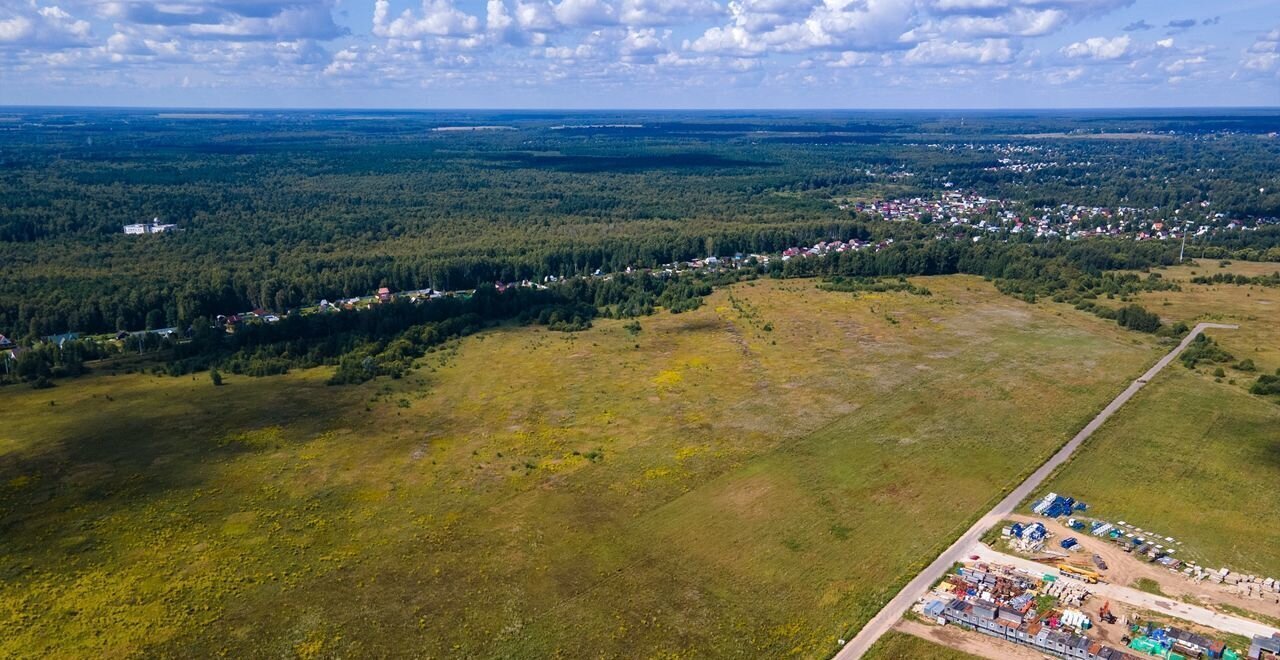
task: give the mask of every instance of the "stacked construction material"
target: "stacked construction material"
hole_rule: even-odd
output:
[[[1062,496],[1052,492],[1045,495],[1033,508],[1034,513],[1047,517],[1054,518],[1069,515],[1075,511],[1083,511],[1087,509],[1087,505],[1082,502],[1078,502],[1073,498]]]

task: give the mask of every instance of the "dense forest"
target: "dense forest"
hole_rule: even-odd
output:
[[[486,284],[652,267],[675,261],[740,253],[771,253],[825,239],[895,240],[892,248],[771,264],[720,277],[775,276],[877,277],[962,272],[994,278],[1008,294],[1089,300],[1106,268],[1144,268],[1172,261],[1177,247],[1102,241],[1089,245],[1021,238],[973,244],[962,230],[948,237],[921,223],[890,223],[840,208],[833,199],[926,196],[954,187],[1014,201],[1028,208],[1065,203],[1169,210],[1170,217],[1199,202],[1222,218],[1280,216],[1280,114],[1263,112],[1110,114],[890,113],[261,113],[198,115],[133,111],[8,110],[0,123],[0,333],[27,343],[58,332],[109,333],[167,327],[204,328],[213,317],[259,308],[283,313],[321,300],[367,295],[383,285],[393,290],[481,288],[471,300],[426,305],[430,312],[395,306],[361,316],[287,317],[285,323],[214,342],[198,336],[174,358],[188,368],[223,359],[230,370],[265,373],[363,351],[361,372],[395,373],[403,360],[389,357],[387,344],[412,331],[411,345],[424,346],[492,321],[517,318],[569,330],[585,327],[596,313],[638,316],[659,306],[677,310],[693,306],[715,277],[579,279],[541,292],[504,296],[487,294]],[[1191,247],[1197,258],[1260,258],[1280,245],[1280,230],[1271,228],[1195,239]],[[75,359],[46,352],[40,366],[25,366],[35,379],[67,372]],[[122,226],[154,219],[176,225],[176,232],[125,236]],[[1034,172],[1001,169],[1001,153],[1035,164]],[[1122,309],[1102,311],[1146,328],[1151,320]],[[494,125],[507,130],[451,130]]]

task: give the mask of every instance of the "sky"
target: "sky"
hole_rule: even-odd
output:
[[[101,105],[201,108],[707,108],[1025,108],[1239,106],[1280,106],[1280,0],[127,0],[0,0],[0,105]]]

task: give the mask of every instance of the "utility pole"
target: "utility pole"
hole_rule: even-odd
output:
[[[1182,240],[1182,244],[1180,252],[1179,263],[1182,263],[1184,259],[1187,236],[1187,228],[1189,224],[1190,220],[1184,221],[1184,228]]]

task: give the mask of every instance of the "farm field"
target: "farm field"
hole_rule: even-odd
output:
[[[1150,337],[1059,305],[1029,305],[999,294],[978,277],[918,279],[933,295],[820,292],[812,280],[760,281],[718,290],[698,311],[641,318],[638,333],[625,322],[602,320],[583,333],[505,326],[431,352],[408,378],[326,388],[326,369],[258,379],[231,377],[218,388],[207,377],[91,376],[48,390],[4,388],[0,419],[0,656],[281,655],[562,656],[826,656],[959,532],[1069,437],[1164,350]]]
[[[1184,542],[1180,557],[1262,575],[1280,575],[1280,530],[1259,522],[1280,516],[1280,405],[1275,401],[1247,393],[1258,373],[1271,373],[1280,367],[1280,289],[1251,286],[1189,284],[1190,275],[1226,272],[1256,275],[1275,273],[1276,264],[1236,263],[1220,269],[1214,262],[1165,270],[1164,277],[1180,281],[1184,290],[1143,294],[1137,300],[1170,321],[1211,321],[1240,324],[1240,329],[1210,331],[1210,336],[1238,360],[1249,358],[1256,362],[1257,372],[1243,372],[1228,365],[1201,364],[1193,371],[1178,363],[1172,365],[1091,438],[1078,455],[1045,488],[1081,498],[1091,505],[1093,514],[1169,534]],[[1212,373],[1221,365],[1226,376],[1216,379]]]

